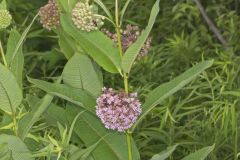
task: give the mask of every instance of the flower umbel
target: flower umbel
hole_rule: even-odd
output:
[[[126,93],[122,92],[117,92],[115,91],[111,88],[108,89],[103,87],[102,94],[97,100],[96,113],[97,115],[108,130],[109,129],[116,130],[120,132],[123,132],[132,127],[132,126],[136,121],[138,117],[141,113],[142,112],[141,108],[141,104],[139,100],[137,99],[137,95],[135,94],[131,94],[127,95]]]
[[[88,32],[96,30],[101,26],[103,25],[103,21],[101,20],[105,19],[100,15],[94,14],[93,6],[91,5],[89,5],[88,0],[86,3],[80,2],[78,2],[72,12],[72,19],[74,23],[77,28]]]
[[[60,25],[60,11],[58,6],[56,0],[49,0],[47,4],[45,6],[41,7],[39,11],[40,21],[44,28],[49,29],[47,30],[51,30],[54,29]]]
[[[130,46],[132,44],[137,40],[141,33],[141,32],[138,26],[128,25],[127,25],[125,29],[121,31],[121,37],[123,52],[125,53],[126,51]],[[138,60],[141,59],[147,55],[151,46],[151,38],[148,38],[145,43],[140,52],[138,56]],[[103,31],[108,37],[112,39],[115,44],[117,45],[117,34],[114,34],[105,29],[102,29],[102,33]]]
[[[8,27],[11,23],[12,19],[12,17],[8,10],[0,10],[0,29],[4,29]]]

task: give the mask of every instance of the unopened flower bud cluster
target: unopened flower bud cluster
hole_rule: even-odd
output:
[[[138,26],[129,25],[128,24],[124,30],[121,30],[121,39],[123,51],[126,52],[126,51],[130,46],[132,44],[137,40],[141,33],[141,32]],[[140,52],[138,56],[138,59],[141,59],[146,56],[149,52],[149,50],[151,46],[151,38],[148,38],[145,43]],[[112,39],[115,44],[117,45],[117,34],[112,33],[109,31],[105,29],[102,29],[102,30],[108,37]]]
[[[12,17],[8,10],[0,10],[0,29],[4,29],[8,27],[11,23],[12,19]]]
[[[93,6],[91,4],[90,6],[88,2],[82,3],[84,2],[78,2],[72,12],[72,19],[74,23],[77,28],[83,30],[81,31],[86,31],[88,32],[96,30],[101,26],[103,25],[103,21],[101,20],[105,19],[101,16],[96,14],[94,14]]]
[[[97,115],[108,130],[109,129],[116,130],[120,132],[123,132],[132,127],[132,126],[136,121],[138,117],[141,113],[142,112],[141,108],[141,104],[139,100],[137,98],[137,94],[130,94],[128,95],[124,92],[119,92],[115,91],[111,88],[107,89],[108,88],[103,88],[101,96],[97,99],[96,113]]]
[[[41,7],[39,11],[40,21],[44,28],[48,29],[49,30],[56,29],[60,24],[60,10],[57,4],[56,0],[49,0],[47,4],[45,6]]]

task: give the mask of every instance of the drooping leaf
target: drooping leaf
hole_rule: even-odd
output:
[[[2,134],[1,136],[0,134],[0,145],[3,144],[7,144],[9,149],[11,152],[13,160],[33,160],[32,155],[31,153],[23,142],[17,137],[9,135]]]
[[[96,101],[94,97],[88,92],[81,89],[79,89],[68,86],[62,84],[58,84],[46,82],[45,81],[28,78],[29,82],[36,85],[36,87],[37,87],[45,91],[51,95],[57,96],[82,107],[90,112],[95,113],[94,111],[94,107],[96,103],[95,101]]]
[[[94,0],[95,2],[96,3],[101,7],[106,14],[107,14],[108,18],[113,19],[111,14],[109,10],[101,0]]]
[[[122,133],[112,132],[111,131],[106,129],[99,119],[95,115],[91,114],[88,113],[90,112],[84,112],[78,120],[74,129],[75,133],[81,138],[86,145],[87,147],[91,146],[97,142],[98,140],[102,139],[98,146],[95,149],[92,153],[92,157],[93,156],[95,160],[124,160],[128,159],[127,141],[126,136],[126,135]],[[71,123],[72,120],[73,122],[74,116],[81,111],[72,105],[68,105],[67,108],[67,117]],[[134,141],[132,141],[133,159],[136,160],[140,160],[140,157]]]
[[[161,0],[157,0],[154,5],[151,12],[150,18],[148,24],[148,25],[144,31],[141,34],[135,43],[132,44],[127,50],[123,57],[122,63],[122,67],[125,73],[129,73],[133,64],[139,53],[141,49],[148,37],[155,22],[155,20],[158,14],[159,10],[159,1]]]
[[[101,80],[99,79],[98,74],[95,69],[91,61],[88,57],[87,55],[80,54],[76,53],[68,62],[65,66],[63,73],[63,79],[64,83],[75,88],[81,89],[85,90],[89,92],[93,95],[97,97],[100,94],[102,86]]]
[[[205,61],[196,65],[189,69],[179,76],[175,78],[169,82],[161,85],[149,93],[149,95],[147,96],[145,104],[143,106],[143,112],[142,114],[135,124],[133,128],[133,131],[135,128],[142,119],[156,106],[165,100],[166,98],[180,90],[182,88],[190,82],[197,76],[206,69],[210,67],[213,63],[213,61]]]
[[[13,57],[14,52],[17,45],[20,40],[21,36],[16,29],[12,29],[10,33],[10,34],[7,45],[6,59],[7,63],[10,67],[11,72],[12,71],[16,78],[20,87],[22,88],[23,71],[24,63],[24,57],[22,51],[22,45],[19,47],[16,53],[15,57]]]
[[[214,150],[215,146],[214,144],[213,146],[211,146],[205,147],[187,156],[182,159],[183,160],[205,160],[210,153]]]
[[[173,145],[175,146],[171,146],[169,147],[165,150],[156,155],[155,155],[150,159],[153,160],[166,160],[175,150],[178,145]]]
[[[10,70],[9,70],[4,66],[0,63],[0,101],[0,109],[6,112],[11,113],[16,111],[16,109],[21,103],[23,97],[22,96],[22,92],[18,84],[16,79]]]
[[[125,3],[125,4],[122,10],[121,11],[120,24],[122,24],[125,13],[127,9],[127,8],[132,0],[127,0]]]
[[[78,42],[80,47],[88,54],[102,67],[106,70],[112,73],[116,73],[120,71],[120,56],[118,52],[117,48],[115,48],[113,43],[111,39],[110,39],[101,32],[99,31],[86,32],[79,30],[76,28],[71,20],[71,18],[66,15],[62,15],[61,18],[61,23],[64,30],[67,33],[71,36]]]

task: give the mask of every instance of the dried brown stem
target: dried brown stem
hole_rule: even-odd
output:
[[[196,4],[202,15],[204,19],[208,25],[209,27],[213,32],[216,36],[219,41],[221,42],[224,47],[227,47],[228,45],[227,41],[224,38],[221,33],[210,18],[208,16],[204,8],[200,2],[199,0],[193,0]]]

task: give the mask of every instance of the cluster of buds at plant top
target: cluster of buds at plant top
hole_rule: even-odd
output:
[[[121,40],[123,52],[125,53],[126,51],[130,46],[132,44],[137,40],[141,33],[141,32],[138,26],[129,25],[129,23],[124,30],[121,30]],[[148,38],[144,44],[144,45],[141,50],[138,56],[138,60],[142,59],[143,58],[147,55],[148,55],[150,47],[151,47],[151,38]],[[116,46],[117,46],[117,34],[112,33],[106,29],[102,29],[102,32],[106,34],[109,38],[111,38]]]
[[[8,27],[11,23],[12,21],[12,17],[8,10],[3,10],[5,9],[1,10],[0,11],[0,29],[4,29]]]
[[[78,2],[75,7],[72,11],[72,20],[75,25],[77,28],[87,32],[93,31],[99,29],[104,23],[103,24],[104,17],[100,15],[94,13],[94,10],[92,5],[89,5],[88,1],[84,3],[82,2]]]
[[[57,4],[56,0],[49,0],[47,4],[44,6],[40,8],[39,13],[40,18],[40,22],[43,26],[45,28],[49,30],[56,29],[60,24],[60,10],[58,5]]]
[[[108,89],[103,87],[101,96],[97,99],[96,113],[97,115],[108,130],[109,129],[116,130],[120,132],[123,132],[127,130],[132,127],[132,126],[136,121],[138,117],[141,113],[142,112],[141,108],[141,104],[139,100],[137,98],[137,94],[135,93],[127,95],[125,92],[119,92],[115,91],[111,88]]]

